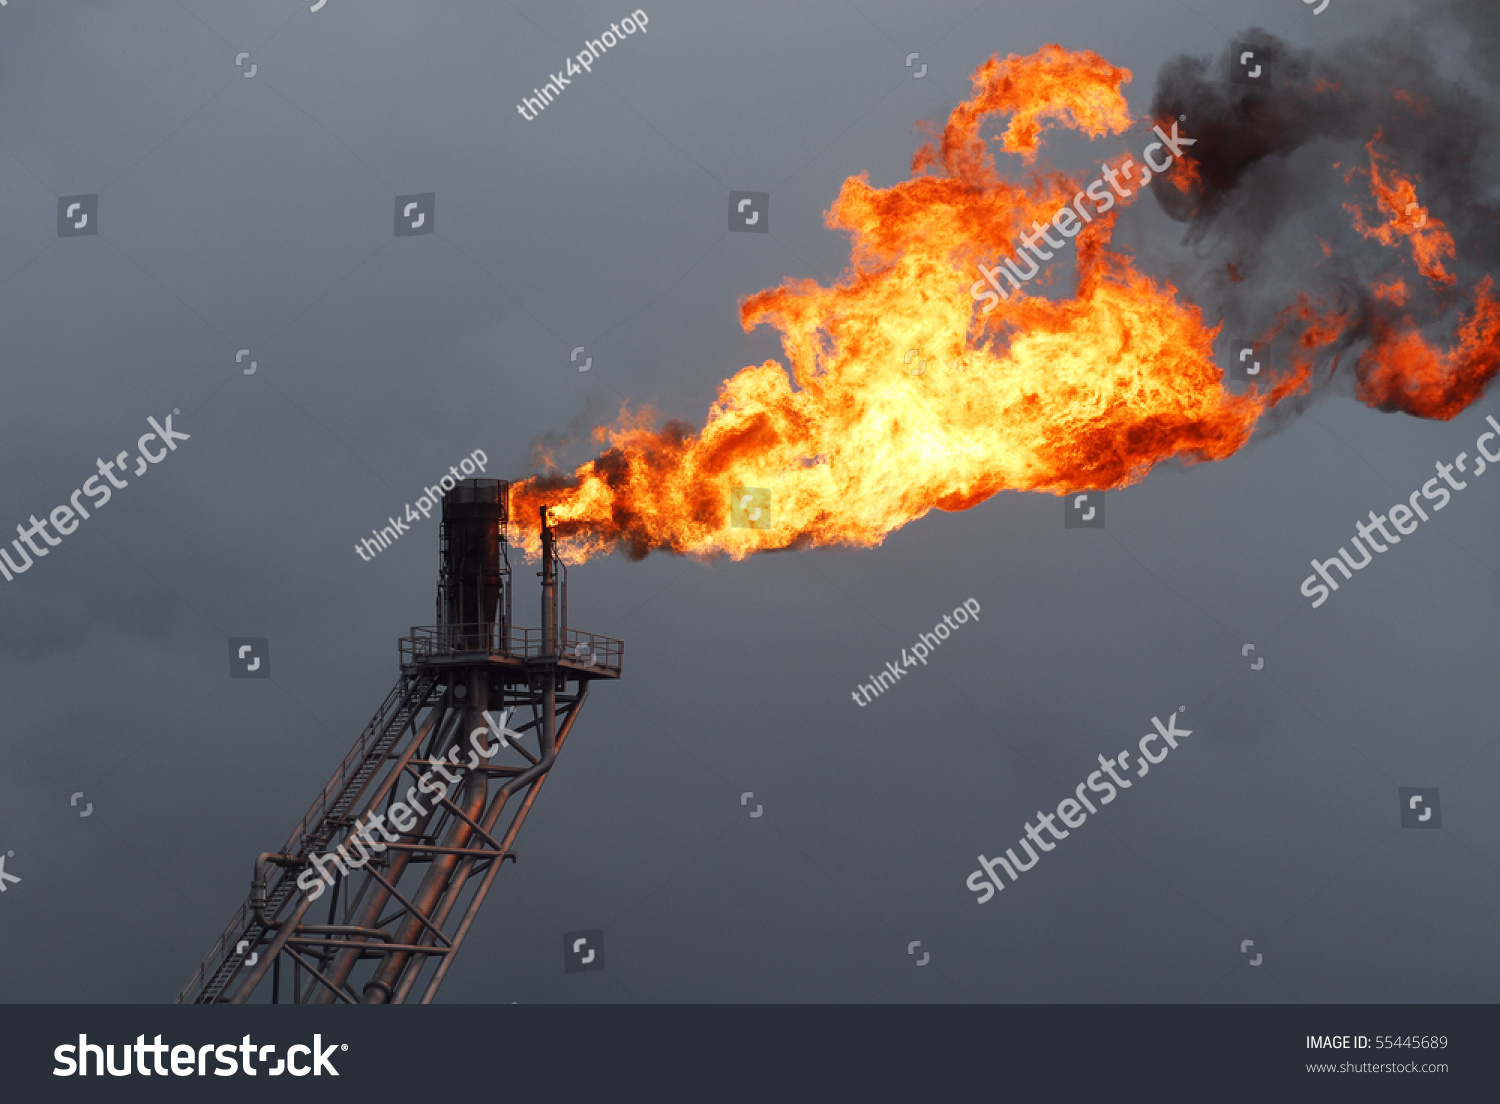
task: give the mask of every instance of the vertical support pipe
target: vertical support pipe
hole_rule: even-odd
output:
[[[542,537],[542,654],[549,657],[557,655],[557,646],[555,613],[556,609],[555,592],[556,585],[553,536],[547,514],[547,509],[544,505],[540,510]]]
[[[511,635],[513,622],[512,607],[513,579],[508,554],[508,528],[510,505],[510,495],[509,484],[503,485],[501,500],[503,509],[499,524],[499,537],[498,546],[500,555],[502,587],[501,601],[499,645],[502,652],[509,654],[512,648]]]
[[[530,787],[501,842],[501,856],[508,853],[546,779],[551,764],[544,759],[540,764],[509,782],[497,794],[481,827],[492,836],[512,791],[524,784]],[[443,957],[421,1000],[423,1004],[431,1003],[503,863],[498,856],[484,877],[452,936],[452,951]],[[550,742],[551,754],[554,761],[588,695],[588,682],[583,681],[559,732]]]

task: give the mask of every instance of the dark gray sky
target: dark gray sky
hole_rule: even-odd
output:
[[[279,846],[396,679],[396,637],[433,619],[437,521],[423,522],[368,564],[352,547],[476,447],[491,456],[490,477],[523,478],[538,437],[578,433],[628,398],[699,425],[723,378],[780,352],[772,332],[740,330],[738,300],[790,277],[837,278],[848,248],[821,216],[850,174],[885,187],[905,177],[921,120],[945,118],[982,60],[1058,41],[1132,68],[1131,108],[1145,111],[1159,66],[1179,51],[1218,55],[1252,23],[1303,47],[1372,31],[1399,3],[1334,0],[1320,16],[1294,1],[647,3],[648,29],[620,43],[533,122],[514,105],[632,7],[591,3],[291,2],[10,0],[0,23],[0,530],[49,512],[158,418],[192,436],[0,592],[0,848],[13,883],[0,896],[0,1001],[170,1001],[245,895],[255,855]],[[1289,424],[1220,464],[1168,468],[1108,499],[1107,529],[1065,529],[1059,499],[1015,494],[910,524],[877,549],[774,554],[743,563],[606,557],[572,571],[571,622],[626,640],[625,679],[598,686],[441,996],[448,1001],[1493,1001],[1500,995],[1497,695],[1500,487],[1483,478],[1315,611],[1297,591],[1311,557],[1330,557],[1365,513],[1401,500],[1483,433],[1488,397],[1447,425],[1369,410],[1334,387]],[[1097,767],[1179,706],[1192,738],[997,898],[978,906],[963,880]],[[861,709],[850,691],[969,597],[983,612],[887,694]],[[1180,231],[1141,204],[1120,230],[1171,271]],[[607,969],[563,975],[561,932],[604,928]],[[770,192],[770,234],[725,233],[730,190]],[[230,679],[228,637],[268,638],[272,678]],[[1401,828],[1400,786],[1439,786],[1442,828]],[[394,197],[435,192],[435,234],[393,236]],[[97,235],[57,236],[59,197],[98,194]]]

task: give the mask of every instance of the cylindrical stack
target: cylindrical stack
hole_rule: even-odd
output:
[[[508,482],[497,480],[464,480],[444,495],[440,543],[440,571],[437,618],[448,646],[461,651],[490,651],[497,643],[504,647],[503,545],[508,514]]]

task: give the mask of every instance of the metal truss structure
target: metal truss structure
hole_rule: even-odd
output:
[[[177,998],[177,1003],[398,1003],[433,1000],[505,860],[516,859],[512,847],[595,680],[620,677],[623,643],[566,627],[566,569],[555,556],[552,533],[543,514],[542,629],[516,629],[510,623],[511,581],[507,552],[508,484],[494,480],[463,480],[444,496],[437,627],[415,629],[400,642],[401,677],[281,851],[257,858],[249,896]]]

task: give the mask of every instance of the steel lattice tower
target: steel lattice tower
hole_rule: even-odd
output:
[[[265,852],[256,860],[250,894],[177,998],[177,1003],[246,1003],[258,998],[276,1003],[396,1003],[432,1000],[511,849],[595,679],[620,677],[623,643],[567,628],[566,567],[557,559],[545,512],[542,517],[542,628],[517,630],[511,623],[512,586],[507,541],[509,484],[499,480],[463,480],[443,499],[437,626],[416,629],[400,641],[401,677],[280,852]]]

